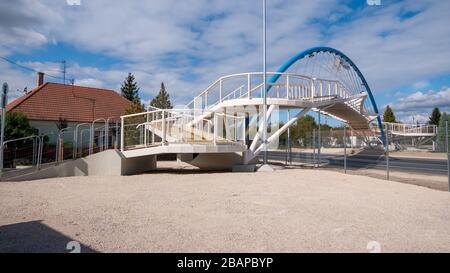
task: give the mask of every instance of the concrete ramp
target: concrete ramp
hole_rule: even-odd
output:
[[[126,158],[121,155],[120,152],[113,150],[109,150],[98,153],[82,158],[63,162],[56,165],[48,166],[39,170],[32,172],[17,173],[15,176],[2,179],[4,181],[20,181],[42,179],[59,177],[82,176],[116,176],[137,174],[156,169],[157,164],[156,155],[150,155],[132,158]]]
[[[322,111],[329,115],[336,117],[339,119],[344,120],[355,130],[369,130],[369,122],[366,117],[344,102],[339,102],[341,103],[336,103],[326,107]]]

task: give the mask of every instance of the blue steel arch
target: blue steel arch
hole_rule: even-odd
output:
[[[286,72],[286,70],[296,62],[301,59],[314,53],[325,52],[333,53],[338,56],[344,60],[354,69],[358,76],[361,80],[364,86],[367,91],[374,110],[377,115],[377,120],[380,130],[383,142],[385,142],[385,138],[384,131],[376,102],[369,86],[366,80],[363,75],[359,69],[350,58],[340,51],[336,49],[329,47],[315,47],[308,49],[297,54],[291,58],[286,62],[282,65],[281,65],[277,71],[281,73]],[[267,81],[270,83],[274,83],[278,80],[281,75],[274,75]],[[269,91],[271,87],[269,84],[265,91]]]

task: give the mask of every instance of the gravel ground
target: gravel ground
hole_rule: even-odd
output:
[[[324,170],[298,170],[278,170],[272,173],[201,173],[189,170],[168,173],[164,172],[124,177],[73,177],[24,182],[0,182],[0,252],[69,252],[66,248],[68,242],[73,240],[81,242],[81,252],[367,252],[367,244],[373,240],[379,243],[382,252],[450,252],[450,193],[362,176],[350,175]]]

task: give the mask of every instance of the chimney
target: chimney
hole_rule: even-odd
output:
[[[37,75],[37,85],[38,87],[44,83],[44,73],[42,72],[38,72]]]

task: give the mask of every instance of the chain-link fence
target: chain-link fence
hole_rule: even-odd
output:
[[[358,131],[347,128],[323,128],[320,130],[316,128],[308,132],[295,132],[296,128],[284,133],[280,138],[280,145],[278,149],[270,149],[268,159],[277,164],[330,169],[372,176],[427,186],[438,189],[447,190],[448,186],[447,178],[448,174],[448,157],[446,153],[432,152],[433,140],[429,141],[429,149],[416,150],[412,149],[405,149],[399,146],[408,141],[412,142],[411,138],[407,139],[397,138],[387,131],[389,145],[384,145],[384,140],[378,135],[370,131]],[[445,135],[442,141],[446,149]]]

